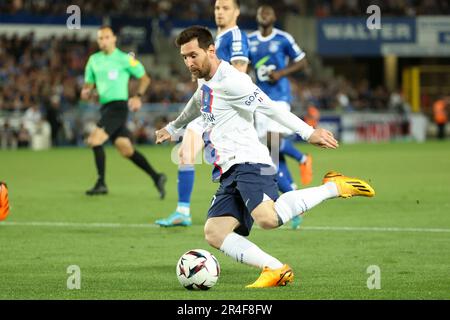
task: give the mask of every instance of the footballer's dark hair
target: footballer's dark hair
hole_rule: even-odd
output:
[[[207,51],[210,45],[214,45],[214,40],[212,35],[210,31],[205,26],[196,26],[192,26],[185,29],[178,35],[175,41],[175,45],[176,44],[178,48],[194,39],[198,40],[199,47]]]
[[[233,0],[234,4],[236,8],[240,9],[240,0]]]
[[[103,25],[101,26],[100,26],[98,30],[110,29],[111,30],[113,34],[115,34],[115,30],[109,25]]]

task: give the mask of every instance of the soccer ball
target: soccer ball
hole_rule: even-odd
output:
[[[178,279],[182,286],[189,290],[207,290],[216,284],[220,274],[220,266],[218,260],[208,251],[201,249],[196,249],[185,252],[180,258],[177,264],[176,273]]]

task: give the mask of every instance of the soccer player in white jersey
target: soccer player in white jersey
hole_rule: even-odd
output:
[[[204,228],[205,238],[208,243],[238,261],[262,269],[259,279],[246,287],[255,288],[281,286],[293,281],[294,275],[290,267],[264,251],[246,238],[254,222],[264,229],[273,229],[285,224],[295,216],[300,215],[327,199],[338,197],[367,196],[374,196],[375,192],[367,182],[357,178],[349,178],[335,172],[330,172],[324,176],[324,185],[285,193],[279,197],[276,181],[275,169],[267,147],[259,141],[253,122],[254,113],[256,109],[276,121],[299,134],[304,140],[319,147],[334,149],[339,147],[331,132],[321,128],[314,129],[288,111],[281,108],[273,108],[273,101],[256,86],[247,74],[238,71],[225,61],[217,59],[212,35],[206,27],[194,26],[182,31],[176,41],[185,64],[193,76],[199,79],[198,88],[178,118],[156,133],[156,142],[161,143],[171,138],[182,127],[200,115],[207,124],[207,135],[211,142],[211,155],[214,159],[213,179],[220,182],[220,186],[212,201]]]
[[[203,141],[202,138],[205,123],[201,117],[188,124],[178,153],[179,157],[178,180],[178,202],[176,210],[166,218],[156,220],[155,223],[163,227],[188,226],[192,224],[192,220],[190,212],[190,200],[193,189],[195,173],[194,164],[200,152],[207,141]],[[238,28],[237,23],[240,5],[239,0],[217,0],[215,3],[215,20],[217,27],[217,34],[215,42],[216,52],[217,56],[221,59],[231,63],[239,71],[246,72],[249,60],[248,56],[249,52],[247,35]]]

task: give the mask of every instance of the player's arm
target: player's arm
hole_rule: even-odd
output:
[[[330,131],[320,128],[315,129],[307,124],[305,122],[289,111],[282,108],[278,108],[274,107],[274,102],[266,95],[261,90],[262,98],[258,100],[258,105],[257,107],[258,111],[267,116],[273,120],[299,134],[302,138],[304,140],[314,145],[324,148],[336,149],[338,146],[338,142]]]
[[[253,83],[248,75],[242,74],[239,78],[231,79],[227,79],[225,85],[228,92],[233,99],[232,106],[236,108],[244,110],[253,114],[257,108],[263,114],[284,126],[299,134],[305,140],[312,144],[325,148],[330,148],[334,149],[338,147],[338,142],[334,139],[333,134],[329,131],[321,128],[315,129],[307,124],[302,120],[292,113],[282,108],[278,108],[274,107],[274,102],[258,87]]]
[[[272,82],[275,82],[284,77],[299,71],[307,67],[307,61],[305,57],[306,55],[304,51],[300,48],[291,35],[287,35],[282,43],[283,52],[292,62],[285,68],[279,70],[275,70],[270,73],[269,77]]]
[[[233,42],[230,48],[230,63],[238,70],[242,72],[247,73],[248,66],[249,62],[249,45],[248,40],[246,36],[243,32],[239,31],[241,33],[240,37],[236,37],[236,34],[233,34]]]
[[[138,88],[136,94],[132,97],[129,99],[128,104],[131,111],[138,111],[142,106],[142,97],[149,86],[151,82],[151,79],[145,72],[143,76],[139,78]]]
[[[320,128],[315,129],[307,124],[305,122],[289,111],[282,108],[278,108],[274,107],[274,102],[266,95],[261,102],[258,102],[258,111],[267,116],[273,120],[299,134],[302,138],[304,140],[314,145],[324,148],[329,148],[334,149],[338,147],[338,142],[330,131]]]
[[[142,97],[149,86],[151,82],[150,78],[147,74],[143,65],[140,61],[136,59],[135,54],[131,52],[128,55],[126,63],[126,68],[129,74],[139,80],[137,92],[134,96],[129,99],[128,104],[130,111],[138,111],[142,106]]]
[[[269,77],[272,82],[276,82],[277,81],[283,77],[289,76],[289,75],[304,69],[307,67],[307,62],[306,58],[302,58],[301,60],[294,62],[290,64],[285,68],[279,70],[275,70],[271,72],[270,71]]]
[[[95,76],[94,71],[92,66],[92,62],[91,58],[90,58],[85,68],[85,73],[84,77],[85,83],[81,91],[81,99],[84,100],[88,100],[91,98],[92,92],[95,87]]]
[[[236,69],[242,72],[246,73],[248,68],[248,60],[235,60],[231,61],[231,63]]]
[[[196,96],[197,92],[196,92],[186,105],[180,115],[173,121],[166,125],[163,129],[156,131],[156,143],[158,144],[170,139],[174,135],[182,128],[196,118],[201,114],[198,102],[198,97]]]
[[[84,100],[88,100],[91,98],[92,92],[95,87],[95,84],[93,83],[85,83],[81,91],[81,99]]]

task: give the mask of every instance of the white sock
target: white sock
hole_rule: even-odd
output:
[[[272,269],[277,269],[282,267],[283,265],[279,260],[271,256],[263,251],[256,245],[244,237],[232,232],[226,236],[220,248],[222,252],[239,262],[251,265],[257,267],[261,269],[266,266]]]
[[[292,191],[285,193],[279,197],[275,203],[275,209],[284,224],[294,217],[303,213],[325,200],[339,196],[338,190],[336,184],[333,182],[328,182],[321,186]]]
[[[179,202],[178,203],[176,210],[178,212],[184,215],[185,216],[190,216],[190,205],[189,203]]]
[[[176,211],[186,216],[190,216],[190,208],[188,207],[177,207]]]
[[[300,162],[300,164],[302,164],[306,162],[307,160],[307,156],[304,154],[301,159]]]

